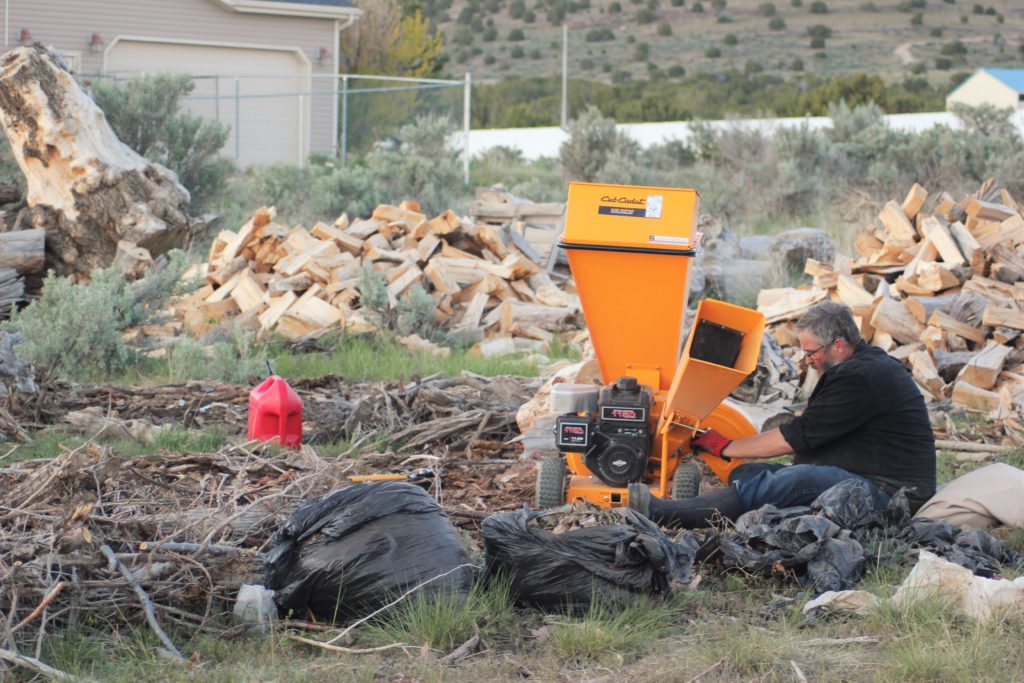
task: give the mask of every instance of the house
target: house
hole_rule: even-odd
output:
[[[965,80],[946,97],[947,110],[952,104],[959,103],[974,106],[988,104],[1003,108],[1019,109],[1024,101],[1024,69],[986,68],[977,71]]]
[[[222,152],[241,166],[279,162],[302,163],[312,151],[333,155],[337,152],[339,33],[352,25],[362,12],[347,0],[6,0],[4,51],[34,41],[53,46],[62,52],[73,69],[86,80],[93,78],[127,78],[138,74],[185,73],[194,76],[196,87],[185,104],[195,114],[220,120],[231,127],[231,136]]]

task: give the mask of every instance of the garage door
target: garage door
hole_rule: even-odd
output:
[[[300,98],[298,94],[310,92],[310,65],[295,51],[185,44],[119,39],[108,52],[106,71],[117,76],[164,73],[187,73],[194,76],[196,87],[184,104],[194,114],[217,119],[231,127],[231,136],[222,154],[237,161],[240,167],[278,162],[296,163],[303,161],[308,150],[309,113],[308,98]]]

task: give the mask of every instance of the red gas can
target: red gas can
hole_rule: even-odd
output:
[[[281,444],[287,447],[296,449],[300,447],[302,434],[302,403],[300,398],[284,379],[272,374],[249,394],[248,438],[263,441],[278,439]]]

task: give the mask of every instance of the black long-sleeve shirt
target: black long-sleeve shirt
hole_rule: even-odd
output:
[[[935,444],[924,400],[906,367],[880,349],[861,341],[855,348],[853,356],[823,373],[809,400],[807,409],[799,416],[780,426],[782,435],[795,452],[795,463],[837,466],[872,480],[889,493],[907,486],[909,499],[914,510],[935,493]]]

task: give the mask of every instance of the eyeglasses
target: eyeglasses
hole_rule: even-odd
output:
[[[825,348],[832,344],[825,344],[827,345],[822,345],[817,348],[813,350],[803,349],[806,358],[811,358],[813,357]]]

